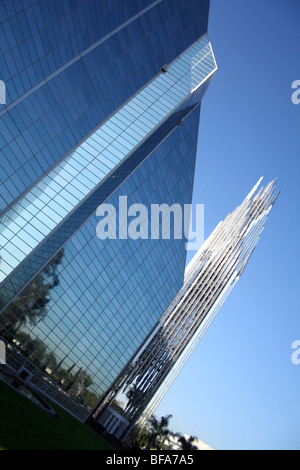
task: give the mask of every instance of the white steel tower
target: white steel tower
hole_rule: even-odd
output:
[[[270,211],[279,195],[274,193],[275,179],[264,188],[260,188],[261,178],[242,203],[219,224],[205,242],[187,267],[184,284],[146,341],[121,375],[95,414],[96,419],[105,426],[110,423],[108,430],[123,440],[130,434],[135,424],[142,426],[153,412],[208,328],[241,275],[259,239]],[[113,421],[108,406],[122,389],[128,399],[124,412],[122,422],[118,422],[116,412]]]

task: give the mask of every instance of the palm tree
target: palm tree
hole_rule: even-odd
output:
[[[181,450],[198,450],[198,447],[192,444],[198,438],[194,436],[190,436],[187,440],[185,436],[179,433],[177,433],[176,436],[178,439],[178,443],[180,444],[181,448]]]
[[[155,415],[152,415],[148,422],[148,427],[147,432],[149,441],[145,449],[146,450],[154,449],[159,450],[163,447],[165,441],[171,433],[169,429],[168,430],[169,421],[172,417],[172,415],[169,415],[162,417],[158,420]]]

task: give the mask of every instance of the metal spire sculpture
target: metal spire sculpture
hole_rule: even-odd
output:
[[[123,441],[138,421],[141,426],[149,418],[213,320],[240,277],[259,239],[268,216],[279,194],[274,193],[276,180],[272,181],[264,188],[260,188],[261,178],[242,203],[218,225],[196,254],[187,268],[184,284],[147,340],[133,359],[123,372],[105,400],[106,406],[123,387],[123,392],[127,391],[128,402],[125,411],[130,424],[123,436]]]

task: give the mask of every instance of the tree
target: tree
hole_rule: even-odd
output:
[[[152,415],[149,420],[146,429],[145,435],[147,435],[148,444],[146,445],[145,450],[155,449],[160,450],[165,446],[165,442],[168,438],[172,432],[168,428],[170,419],[172,418],[172,415],[168,415],[157,419],[155,415]]]
[[[180,444],[181,448],[181,450],[198,450],[198,447],[194,445],[193,444],[194,441],[198,439],[194,436],[190,436],[187,440],[185,436],[179,433],[176,433],[175,435],[178,439],[178,443]]]

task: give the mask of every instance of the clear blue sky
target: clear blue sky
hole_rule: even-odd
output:
[[[300,105],[291,104],[292,82],[300,79],[300,0],[211,0],[209,34],[219,68],[203,101],[201,115],[193,203],[205,203],[205,238],[219,222],[239,204],[261,175],[265,177],[265,183],[277,176],[281,194],[271,213],[260,241],[242,277],[208,331],[156,411],[156,415],[173,414],[170,426],[173,430],[195,435],[215,449],[300,449],[300,367],[292,364],[292,342],[300,338],[299,264],[300,258],[299,238],[300,228],[299,214],[300,126]],[[188,253],[188,262],[193,253]]]

